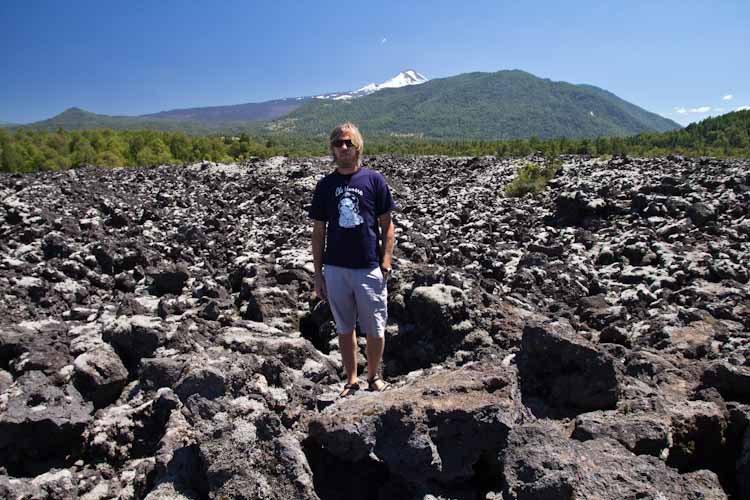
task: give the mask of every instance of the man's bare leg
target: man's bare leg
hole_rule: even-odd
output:
[[[376,337],[366,336],[366,343],[367,365],[368,380],[374,379],[378,374],[381,361],[383,356],[385,339],[384,337]],[[381,379],[375,382],[374,389],[379,390],[386,385]]]
[[[339,345],[339,349],[341,354],[345,372],[347,377],[347,383],[352,384],[357,382],[357,344],[355,331],[338,335]]]

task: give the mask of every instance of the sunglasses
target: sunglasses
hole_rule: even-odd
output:
[[[354,143],[349,139],[337,139],[332,141],[331,140],[331,145],[336,148],[341,148],[344,144],[349,148],[355,147]]]

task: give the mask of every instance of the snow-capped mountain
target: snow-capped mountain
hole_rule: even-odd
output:
[[[390,79],[380,84],[371,83],[353,91],[341,92],[327,94],[315,96],[315,98],[322,99],[345,100],[361,97],[386,88],[395,88],[419,84],[429,81],[426,77],[411,68],[402,72]]]

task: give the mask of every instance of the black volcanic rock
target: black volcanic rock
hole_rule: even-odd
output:
[[[142,315],[137,315],[130,317],[120,316],[114,321],[104,326],[102,334],[103,340],[111,344],[122,359],[129,371],[133,372],[139,366],[141,358],[152,357],[156,349],[166,341],[166,328],[161,320],[150,316]]]
[[[91,401],[97,409],[105,407],[117,400],[127,381],[128,373],[121,360],[110,346],[102,345],[76,357],[74,361],[74,383],[76,387],[87,399]]]
[[[513,370],[484,364],[450,372],[426,374],[407,386],[394,389],[381,395],[356,395],[337,405],[329,407],[311,421],[309,446],[320,447],[344,461],[364,464],[373,453],[388,469],[391,474],[418,491],[425,491],[433,481],[447,486],[454,482],[469,479],[473,474],[472,465],[477,463],[483,455],[491,450],[504,447],[509,432],[518,417],[520,408],[513,395],[516,389]],[[495,464],[494,474],[501,473]],[[346,484],[348,479],[344,477],[340,479]],[[450,443],[463,443],[456,447]]]
[[[620,386],[625,367],[610,355],[585,340],[577,338],[569,324],[561,323],[531,324],[524,327],[522,343],[518,361],[519,373],[522,380],[522,391],[527,399],[538,398],[551,408],[576,411],[587,410],[605,410],[614,408],[620,396],[621,390]]]
[[[656,457],[634,455],[616,442],[608,439],[598,439],[582,442],[566,439],[560,430],[535,424],[518,428],[511,433],[507,450],[502,454],[503,472],[508,485],[503,489],[503,498],[515,500],[529,500],[543,498],[553,500],[567,500],[573,497],[606,499],[639,498],[692,499],[727,499],[715,474],[705,471],[681,474],[667,466]]]
[[[81,436],[91,419],[92,405],[84,400],[72,385],[56,386],[40,371],[31,371],[17,378],[14,383],[6,392],[6,397],[0,400],[0,466],[4,467],[14,475],[26,476],[40,474],[54,465],[61,465],[72,456],[80,452]]]
[[[0,176],[0,378],[0,423],[7,439],[22,438],[0,450],[0,497],[216,498],[253,492],[279,498],[377,497],[389,499],[527,497],[571,492],[580,497],[697,495],[747,497],[749,397],[745,389],[750,357],[750,219],[747,160],[671,157],[598,159],[579,156],[561,157],[562,167],[544,191],[521,198],[505,198],[502,189],[525,161],[546,162],[541,156],[524,159],[367,156],[366,165],[386,175],[399,208],[393,218],[397,236],[382,373],[393,386],[389,391],[338,399],[343,365],[329,306],[314,295],[307,209],[315,183],[332,168],[328,159],[260,158],[233,165],[205,164],[124,169],[81,168],[69,171]],[[358,339],[360,379],[365,378],[365,338]],[[526,427],[542,428],[543,439]]]
[[[169,294],[180,295],[189,275],[184,265],[169,265],[164,267],[166,268],[151,271],[149,275],[153,281],[153,286],[158,294]]]

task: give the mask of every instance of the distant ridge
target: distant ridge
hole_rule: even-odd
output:
[[[446,78],[427,80],[414,70],[408,70],[379,85],[372,84],[376,90],[366,95],[346,99],[302,97],[236,105],[180,109],[133,117],[101,115],[73,107],[50,119],[23,126],[41,130],[96,128],[129,129],[151,129],[167,131],[183,131],[192,134],[254,132],[271,134],[280,132],[309,136],[325,135],[337,122],[348,121],[358,122],[366,133],[387,136],[439,139],[497,139],[570,137],[625,136],[647,131],[661,132],[681,128],[679,124],[643,109],[595,86],[550,81],[519,70],[509,70],[492,73],[468,73]]]
[[[92,113],[76,107],[72,107],[49,119],[17,127],[21,128],[28,128],[36,130],[45,130],[52,131],[61,128],[68,130],[98,128],[110,128],[114,130],[129,130],[146,129],[166,131],[182,131],[190,133],[209,133],[213,129],[190,121],[153,117],[112,116]]]
[[[271,120],[282,116],[300,107],[307,98],[299,97],[274,100],[257,103],[248,103],[235,105],[191,108],[170,110],[152,114],[142,115],[138,118],[153,118],[191,121],[207,125],[221,125],[230,122],[249,122]]]
[[[489,73],[468,73],[441,79],[434,79],[420,85],[384,90],[352,101],[331,101],[311,100],[288,115],[269,124],[267,128],[301,134],[322,134],[340,121],[349,120],[359,123],[370,134],[420,137],[440,139],[510,139],[536,136],[541,138],[570,137],[623,136],[648,131],[660,132],[681,128],[679,124],[627,102],[607,91],[588,85],[577,85],[540,78],[519,69]]]

